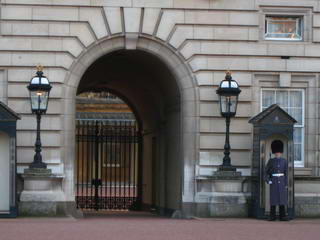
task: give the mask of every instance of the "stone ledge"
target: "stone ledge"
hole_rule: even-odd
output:
[[[248,205],[246,204],[230,204],[220,203],[218,204],[211,204],[208,206],[209,214],[210,217],[248,217]]]
[[[218,192],[225,193],[229,192],[232,193],[240,193],[246,191],[249,177],[241,176],[236,176],[231,174],[229,175],[222,175],[210,176],[204,177],[204,176],[196,178],[199,186],[200,192],[204,190],[207,191],[210,189],[214,192]]]
[[[19,205],[19,216],[56,216],[57,214],[57,203],[55,202],[20,202]]]
[[[21,216],[42,216],[46,217],[53,216],[51,217],[62,216],[72,216],[76,218],[82,218],[83,214],[81,210],[76,209],[76,205],[75,202],[63,202],[65,201],[54,202],[50,201],[52,202],[20,202],[19,205],[19,211],[18,215]]]
[[[27,178],[32,178],[30,179],[35,178],[40,179],[44,178],[49,179],[60,179],[60,180],[64,178],[65,176],[62,174],[35,174],[24,173],[20,174],[17,174],[24,179]]]
[[[231,176],[233,175],[227,176],[220,175],[216,175],[214,176],[200,176],[196,177],[196,180],[206,180],[210,181],[221,180],[242,180],[242,181],[246,180],[250,180],[251,178],[251,176]]]
[[[311,205],[317,204],[320,208],[320,194],[306,193],[304,194],[295,194],[295,204],[313,204]]]
[[[233,192],[216,192],[212,193],[197,194],[197,196],[195,198],[195,202],[198,203],[222,203],[233,204],[231,203],[243,204],[247,203],[247,199],[251,197],[251,193]]]
[[[294,180],[303,181],[318,181],[320,184],[320,176],[294,176]]]
[[[248,205],[246,204],[237,204],[215,203],[195,203],[193,204],[192,205],[192,209],[184,209],[184,212],[189,212],[193,210],[195,216],[198,217],[233,217],[231,218],[240,217],[248,217]],[[190,203],[188,207],[190,208],[191,205]]]
[[[50,175],[51,175],[52,172],[51,169],[43,168],[32,168],[28,167],[30,168],[24,169],[24,175],[22,176],[42,176],[46,177]],[[32,164],[30,166],[34,164],[32,162]]]
[[[295,193],[300,194],[310,194],[308,193],[315,194],[320,194],[320,177],[300,177],[295,179]]]
[[[64,179],[64,175],[47,173],[46,171],[41,171],[37,172],[37,171],[33,172],[33,168],[32,171],[19,175],[22,177],[24,185],[24,191],[29,191],[27,192],[33,191],[37,191],[41,192],[48,191],[55,191],[57,192],[62,191],[62,180]]]
[[[23,202],[49,202],[64,201],[65,199],[64,193],[61,191],[25,191],[25,190],[21,193],[20,197],[20,201]]]
[[[310,177],[312,174],[312,168],[295,168],[294,171],[295,179],[302,177]]]

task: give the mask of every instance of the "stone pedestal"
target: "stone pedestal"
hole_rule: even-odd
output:
[[[62,190],[62,181],[64,177],[63,175],[52,174],[49,169],[26,169],[24,173],[20,176],[24,179],[24,188],[20,196],[19,215],[36,216],[48,216],[65,215],[65,198],[64,194]]]
[[[248,203],[247,199],[250,197],[250,193],[245,185],[247,177],[241,176],[241,172],[231,171],[217,171],[211,176],[204,177],[200,179],[198,179],[200,191],[197,198],[197,215],[204,217],[248,217]],[[208,187],[211,186],[211,189]]]
[[[246,177],[242,177],[240,172],[232,171],[216,171],[211,179],[213,184],[213,189],[214,193],[211,199],[211,203],[209,209],[211,216],[222,217],[246,217],[248,210],[246,196],[244,192],[243,183]]]
[[[244,179],[245,178],[241,177],[241,172],[231,171],[216,171],[211,179],[212,179],[213,183],[213,190],[216,192],[242,192],[242,183]]]
[[[297,217],[306,217],[319,218],[320,216],[320,177],[304,176],[296,176],[295,179],[295,215]]]

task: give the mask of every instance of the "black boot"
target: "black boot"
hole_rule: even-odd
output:
[[[289,220],[287,216],[286,215],[285,206],[284,205],[280,205],[279,208],[280,221],[288,221]]]
[[[271,206],[270,209],[270,215],[268,220],[271,221],[275,221],[276,219],[276,206]]]

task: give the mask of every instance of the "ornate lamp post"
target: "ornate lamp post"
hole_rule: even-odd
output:
[[[216,92],[219,96],[220,110],[222,116],[226,118],[226,135],[224,149],[224,153],[223,164],[219,168],[220,171],[234,171],[237,169],[231,165],[230,153],[229,132],[230,123],[230,119],[236,115],[237,105],[238,101],[238,97],[241,91],[236,81],[232,79],[231,72],[227,71],[225,79],[221,81],[220,85]]]
[[[40,129],[41,115],[46,113],[47,110],[50,91],[52,87],[50,84],[48,79],[44,76],[42,72],[43,68],[40,64],[37,67],[37,75],[33,77],[27,87],[30,93],[31,109],[33,114],[37,114],[37,135],[35,145],[35,152],[34,159],[29,168],[47,169],[47,165],[42,161],[41,148]]]

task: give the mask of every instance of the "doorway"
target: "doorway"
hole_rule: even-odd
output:
[[[85,92],[78,95],[76,101],[76,161],[77,169],[76,176],[77,180],[76,189],[76,203],[78,209],[103,210],[136,210],[141,208],[141,179],[140,175],[141,153],[141,133],[137,122],[129,106],[118,97],[106,91],[101,91],[97,92]]]
[[[95,210],[104,209],[111,210],[118,209],[122,210],[139,209],[148,210],[153,209],[162,214],[171,214],[181,206],[181,182],[183,165],[181,154],[181,110],[180,92],[175,78],[169,69],[161,60],[147,52],[136,50],[119,50],[110,53],[96,60],[84,73],[77,88],[76,107],[76,157],[76,175],[75,173],[77,207],[81,209],[91,209]],[[122,116],[131,114],[131,119]],[[126,107],[130,111],[121,113]],[[123,103],[117,104],[117,100]],[[105,101],[109,101],[108,106]]]

